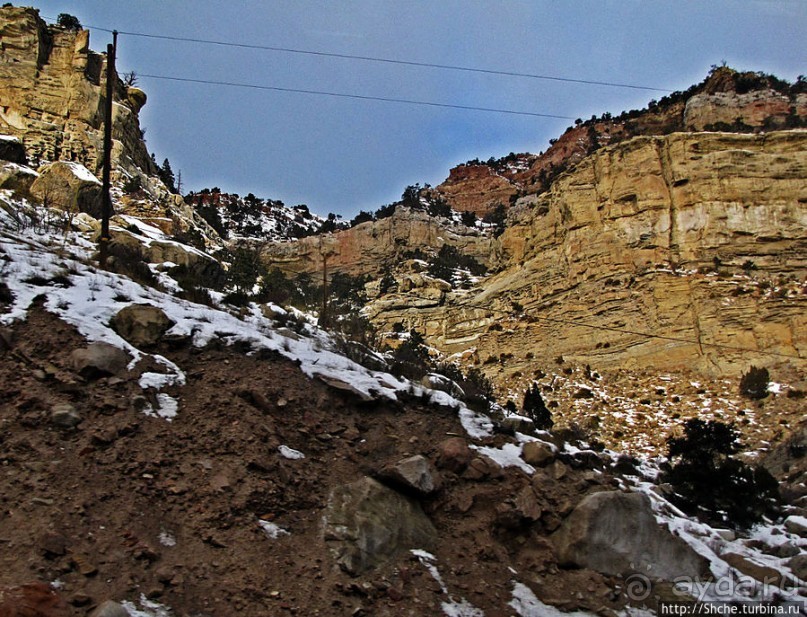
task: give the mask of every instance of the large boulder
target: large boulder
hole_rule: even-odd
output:
[[[324,517],[324,538],[339,566],[352,575],[357,575],[379,565],[398,554],[416,548],[429,550],[436,545],[438,537],[436,530],[417,502],[395,491],[368,477],[365,477],[353,483],[337,487],[331,492]]]
[[[28,191],[37,177],[37,173],[29,168],[13,162],[4,161],[0,161],[0,189],[6,189],[23,192]]]
[[[551,536],[561,564],[590,568],[605,574],[623,576],[638,572],[657,579],[672,580],[678,577],[703,577],[709,575],[709,562],[681,539],[659,524],[654,516],[649,498],[644,494],[607,491],[592,494],[583,499],[565,520],[559,530]]]
[[[46,205],[73,212],[85,212],[96,218],[101,218],[102,198],[102,184],[92,173],[79,163],[67,161],[58,161],[44,166],[39,171],[39,176],[33,183],[30,190],[33,196]]]
[[[123,338],[136,347],[148,347],[157,344],[162,337],[175,323],[159,308],[146,304],[133,304],[125,307],[115,314],[110,321],[111,327]]]
[[[86,379],[95,379],[101,377],[113,375],[120,375],[126,372],[130,357],[124,350],[104,342],[90,343],[87,348],[74,350],[71,355],[71,361],[76,372]]]

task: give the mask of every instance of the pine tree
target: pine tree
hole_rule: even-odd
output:
[[[158,175],[167,188],[173,193],[177,192],[175,184],[175,177],[168,159],[165,158],[162,165],[158,170]]]
[[[551,413],[546,406],[541,395],[539,387],[537,383],[533,383],[525,392],[523,406],[523,415],[533,420],[535,427],[539,430],[550,430],[554,423],[551,417]]]

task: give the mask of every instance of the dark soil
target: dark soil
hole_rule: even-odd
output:
[[[294,364],[271,354],[248,355],[224,346],[157,350],[186,371],[188,384],[168,391],[180,401],[179,415],[171,422],[138,412],[131,401],[142,393],[136,381],[142,366],[126,377],[85,381],[72,371],[69,354],[87,342],[56,317],[35,306],[26,321],[5,332],[8,343],[0,348],[0,589],[36,582],[58,582],[70,615],[84,616],[106,599],[135,601],[142,594],[171,608],[178,616],[353,615],[441,615],[440,603],[450,600],[424,566],[408,552],[357,579],[337,568],[322,537],[321,519],[331,488],[378,472],[384,465],[418,453],[437,461],[437,445],[452,435],[464,435],[455,411],[414,400],[399,404],[364,404],[303,375]],[[534,480],[515,468],[460,476],[443,469],[443,490],[422,504],[441,535],[435,562],[452,597],[465,599],[491,617],[516,614],[509,606],[513,579],[529,585],[545,601],[568,609],[581,607],[605,613],[624,604],[616,581],[587,570],[559,569],[546,537],[584,494],[614,486],[611,475],[594,473],[571,463],[538,472]],[[541,519],[528,525],[513,504],[516,495],[532,483],[540,495]],[[84,419],[75,430],[58,429],[49,418],[55,403],[72,403]],[[273,541],[262,532],[257,519],[273,521],[291,533]],[[289,460],[278,454],[281,443],[305,453],[305,460]],[[501,445],[507,437],[498,435],[486,445]]]

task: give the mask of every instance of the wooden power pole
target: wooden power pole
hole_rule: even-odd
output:
[[[109,222],[112,214],[111,185],[110,179],[111,173],[112,127],[114,85],[117,79],[115,67],[117,40],[118,31],[113,31],[113,43],[107,46],[106,96],[105,105],[104,138],[103,166],[102,171],[102,207],[101,234],[99,240],[99,262],[101,267],[105,268],[108,255],[108,248],[110,237]]]

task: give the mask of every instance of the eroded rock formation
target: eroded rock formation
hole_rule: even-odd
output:
[[[95,173],[100,171],[103,145],[103,116],[105,89],[106,56],[89,50],[89,30],[73,30],[45,23],[36,9],[9,7],[0,8],[0,133],[21,137],[29,160],[37,162],[68,160],[79,162]],[[114,162],[130,170],[135,166],[147,171],[152,168],[140,130],[138,112],[145,103],[145,94],[135,89],[127,89],[119,79],[115,86],[113,113]]]

